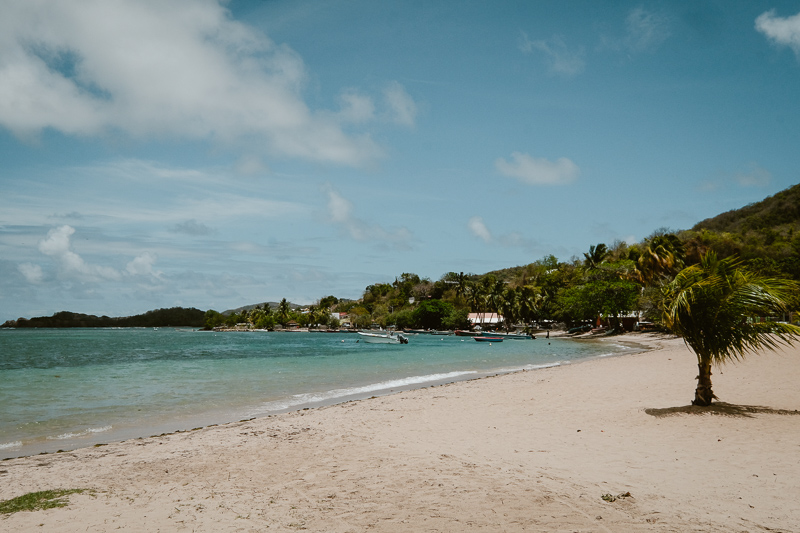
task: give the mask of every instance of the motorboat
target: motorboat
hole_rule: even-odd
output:
[[[480,336],[476,337],[473,337],[474,340],[480,342],[501,342],[505,339],[503,337],[493,336]]]
[[[366,332],[358,332],[358,334],[366,343],[385,344],[408,344],[408,338],[401,333],[381,332],[382,333]]]

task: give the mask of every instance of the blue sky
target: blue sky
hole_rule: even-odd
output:
[[[0,321],[67,310],[116,316],[173,306],[224,309],[283,298],[308,304],[325,295],[358,298],[365,286],[409,272],[434,279],[451,270],[478,273],[532,262],[550,253],[565,261],[598,243],[642,240],[658,228],[686,229],[705,218],[758,201],[800,181],[800,2],[720,1],[642,2],[546,1],[486,2],[333,0],[317,1],[102,0],[81,2],[4,1],[0,33]]]

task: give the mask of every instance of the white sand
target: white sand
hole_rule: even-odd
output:
[[[704,413],[687,407],[694,395],[696,358],[679,339],[636,334],[627,338],[663,346],[655,351],[412,391],[358,402],[99,447],[0,462],[0,500],[51,488],[93,488],[94,494],[71,495],[68,507],[0,516],[1,531],[323,531],[330,532],[393,531],[596,531],[710,532],[800,531],[800,378],[800,349],[754,357],[712,375],[715,393],[727,403]],[[601,495],[631,494],[608,503]]]

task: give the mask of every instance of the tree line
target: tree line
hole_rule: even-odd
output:
[[[710,230],[705,230],[703,239],[695,231],[676,233],[662,228],[639,243],[630,244],[618,241],[609,246],[604,243],[590,246],[588,251],[567,261],[560,261],[552,254],[527,265],[483,274],[448,272],[435,281],[412,273],[402,273],[391,282],[368,285],[358,300],[340,300],[332,295],[322,298],[302,312],[294,308],[284,299],[274,309],[266,304],[253,309],[227,315],[211,310],[206,313],[205,327],[232,326],[243,323],[266,330],[296,322],[300,327],[341,327],[339,319],[330,315],[334,312],[347,313],[347,320],[354,328],[365,328],[375,325],[385,328],[464,329],[469,327],[468,313],[487,315],[494,313],[502,315],[504,328],[559,323],[569,328],[593,322],[602,317],[611,328],[622,329],[622,317],[634,315],[657,325],[664,325],[665,300],[668,286],[683,269],[700,263],[709,252],[721,259],[738,256],[739,249],[728,249],[720,239],[709,239]],[[740,266],[762,275],[792,280],[792,270],[781,269],[778,263],[762,257],[741,260]],[[796,309],[799,303],[795,300],[789,304]]]

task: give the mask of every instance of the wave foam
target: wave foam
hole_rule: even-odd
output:
[[[12,442],[4,443],[0,443],[0,450],[6,449],[17,448],[21,447],[23,442],[19,441],[14,441]]]
[[[278,400],[264,403],[257,410],[250,413],[252,415],[266,411],[274,411],[292,408],[300,405],[328,401],[351,396],[358,396],[379,391],[451,379],[466,375],[478,374],[476,371],[454,371],[454,372],[417,376],[394,380],[385,381],[358,387],[331,390],[326,392],[298,394],[284,400]]]
[[[561,362],[553,362],[555,363],[535,364],[531,364],[519,367],[506,368],[502,368],[495,371],[495,373],[509,373],[523,371],[542,369],[556,367],[563,365]]]
[[[113,426],[109,425],[98,428],[88,428],[85,430],[74,433],[66,433],[56,436],[48,436],[47,439],[50,440],[62,440],[83,437],[96,433],[100,433],[111,430]]]

